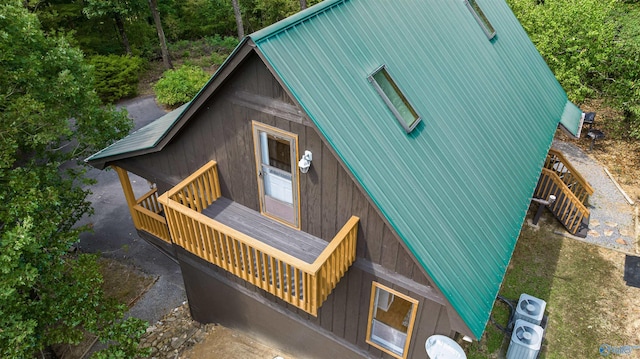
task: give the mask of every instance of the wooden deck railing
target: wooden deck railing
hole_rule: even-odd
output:
[[[217,167],[216,161],[210,161],[198,170],[167,192],[169,198],[195,211],[200,212],[221,196]]]
[[[172,243],[169,234],[166,220],[161,214],[163,209],[158,200],[157,189],[154,188],[136,200],[128,173],[125,169],[112,165],[118,175],[133,222],[136,229],[143,230],[168,243]]]
[[[355,259],[357,232],[359,217],[351,217],[330,243],[313,263],[307,263],[260,241],[199,213],[219,197],[220,193],[216,164],[212,161],[159,198],[164,207],[173,241],[186,250],[301,309],[315,316],[319,308],[346,272]]]
[[[534,196],[537,198],[549,198],[549,195],[555,195],[557,200],[548,207],[572,234],[576,234],[584,220],[590,216],[590,212],[585,206],[566,185],[566,184],[554,170],[543,168],[541,176]]]
[[[552,149],[549,152],[545,161],[544,168],[548,169],[555,172],[565,185],[569,188],[582,204],[587,204],[588,197],[594,193],[594,190],[591,186],[559,151]]]
[[[136,218],[133,222],[137,224],[137,228],[144,230],[166,242],[171,243],[166,218],[161,215],[163,209],[158,200],[157,189],[154,188],[136,200],[136,204],[133,208]]]

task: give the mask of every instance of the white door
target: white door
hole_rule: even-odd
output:
[[[295,165],[296,152],[296,136],[266,125],[254,122],[254,139],[256,146],[256,155],[261,212],[298,228],[297,179],[297,169]]]

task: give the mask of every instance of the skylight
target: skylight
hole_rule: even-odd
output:
[[[407,133],[411,132],[417,125],[421,119],[397,85],[388,72],[385,66],[382,66],[371,75],[369,76],[369,80],[372,84],[383,100],[388,107],[403,127]]]
[[[475,0],[465,0],[466,5],[472,13],[474,17],[485,33],[490,40],[494,38],[496,34],[495,30],[490,22],[480,7]]]

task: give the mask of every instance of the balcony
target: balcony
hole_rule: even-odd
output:
[[[136,200],[136,204],[133,208],[135,213],[134,221],[137,229],[141,229],[159,238],[168,243],[171,243],[166,220],[162,215],[162,207],[158,202],[157,188],[154,188],[147,193]]]
[[[136,199],[134,195],[129,177],[127,171],[117,166],[113,166],[119,177],[131,215],[136,229],[145,231],[167,243],[172,243],[170,238],[166,220],[163,214],[163,209],[158,200],[157,188],[153,188],[145,194]]]
[[[355,260],[357,233],[359,219],[353,215],[332,240],[328,242],[270,219],[250,209],[221,196],[216,161],[211,161],[158,199],[163,206],[173,242],[193,254],[219,267],[289,303],[315,316],[319,308]]]

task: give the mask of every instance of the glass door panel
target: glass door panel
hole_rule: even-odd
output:
[[[298,208],[297,197],[298,191],[296,166],[291,165],[295,163],[297,148],[295,135],[265,125],[254,123],[254,138],[256,142],[256,155],[261,209],[262,213],[298,227]]]

